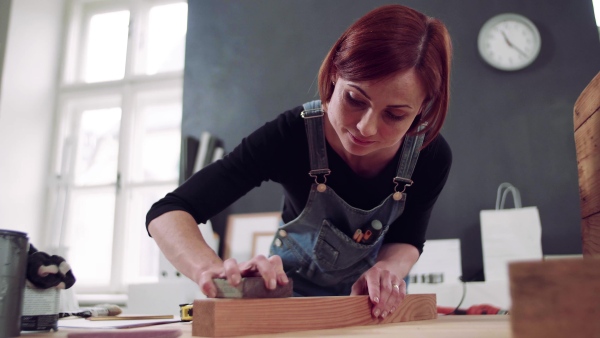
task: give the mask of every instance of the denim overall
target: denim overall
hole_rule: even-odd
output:
[[[367,270],[375,264],[378,253],[390,224],[402,214],[407,196],[404,190],[413,183],[410,179],[419,155],[419,149],[423,141],[423,135],[405,137],[396,177],[390,182],[391,186],[395,183],[394,191],[381,204],[370,210],[362,210],[349,205],[326,185],[326,177],[329,173],[323,122],[323,113],[320,100],[304,103],[302,115],[304,119],[309,145],[311,168],[309,175],[315,178],[305,208],[297,218],[279,228],[272,243],[270,254],[281,256],[286,274],[294,281],[294,296],[324,296],[349,295],[353,283]],[[367,244],[359,243],[338,229],[337,225],[349,226],[351,233],[370,225],[375,219],[383,225],[378,235]],[[398,191],[398,184],[404,184],[402,191]]]

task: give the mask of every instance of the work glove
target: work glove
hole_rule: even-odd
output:
[[[51,256],[45,252],[39,251],[31,244],[30,245],[28,253],[26,278],[35,287],[43,289],[53,288],[62,289],[67,289],[74,285],[76,279],[72,272],[69,264],[61,256],[53,255]]]

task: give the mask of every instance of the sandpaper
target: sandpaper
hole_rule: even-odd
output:
[[[275,298],[292,297],[293,293],[293,281],[290,279],[288,284],[284,285],[277,285],[276,289],[272,290],[266,288],[264,280],[262,277],[244,277],[238,285],[234,287],[225,279],[212,279],[217,287],[217,293],[216,298]]]

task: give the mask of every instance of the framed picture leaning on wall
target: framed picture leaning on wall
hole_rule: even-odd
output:
[[[268,246],[273,238],[273,236],[277,230],[281,221],[281,212],[267,212],[263,213],[233,214],[228,216],[225,240],[224,259],[234,258],[239,262],[247,261],[256,254],[268,254]]]

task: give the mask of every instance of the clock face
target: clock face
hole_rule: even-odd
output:
[[[478,39],[478,46],[480,54],[485,61],[495,68],[508,71],[512,71],[522,69],[531,64],[537,57],[541,48],[541,40],[540,35],[536,27],[529,19],[517,14],[508,13],[498,15],[493,17],[484,24],[480,31]]]

